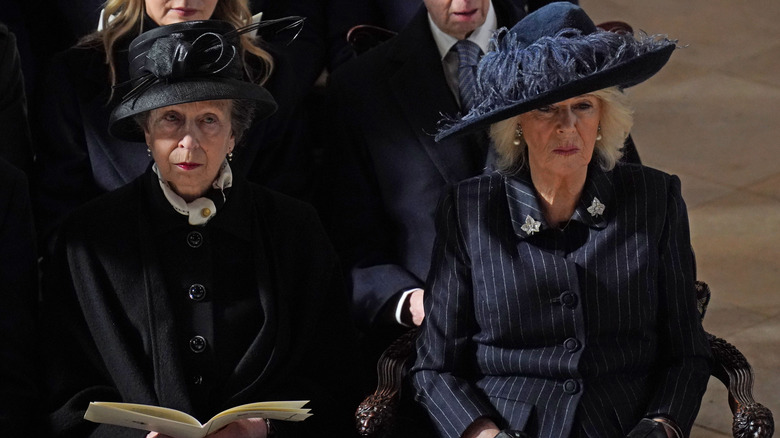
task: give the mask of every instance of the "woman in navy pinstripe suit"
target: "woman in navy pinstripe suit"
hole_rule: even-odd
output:
[[[499,158],[497,172],[467,180],[453,187],[440,204],[437,239],[425,303],[426,316],[418,343],[418,357],[412,373],[418,397],[443,437],[486,437],[507,436],[568,437],[683,436],[689,433],[707,383],[709,348],[696,310],[694,288],[695,275],[686,213],[678,178],[643,166],[619,164],[623,141],[633,123],[622,89],[648,79],[667,62],[675,43],[661,36],[640,38],[599,31],[579,7],[557,2],[538,11],[496,37],[494,50],[487,54],[478,67],[480,105],[439,133],[439,138],[488,127]]]

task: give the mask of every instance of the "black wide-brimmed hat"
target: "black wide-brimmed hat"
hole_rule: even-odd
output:
[[[266,89],[245,79],[245,73],[240,47],[240,34],[254,30],[278,31],[299,27],[304,19],[297,17],[289,17],[283,19],[257,23],[237,30],[228,22],[217,20],[189,21],[159,27],[143,33],[134,39],[129,47],[130,83],[131,89],[113,111],[109,121],[109,132],[116,138],[131,141],[144,141],[143,133],[133,120],[133,116],[151,110],[168,106],[199,101],[226,99],[246,99],[256,102],[256,118],[269,117],[277,108],[276,102]]]
[[[479,103],[467,114],[458,119],[443,120],[436,140],[485,128],[491,124],[540,107],[613,86],[626,88],[644,81],[654,75],[665,65],[677,43],[661,35],[641,35],[637,38],[628,33],[611,32],[599,29],[581,8],[568,2],[556,2],[543,7],[525,17],[509,30],[505,28],[498,30],[491,41],[491,48],[480,61],[476,75],[475,101]]]

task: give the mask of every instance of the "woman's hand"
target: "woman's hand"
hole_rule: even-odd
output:
[[[252,418],[250,419],[241,419],[231,423],[219,430],[206,436],[209,438],[267,438],[268,429],[265,420],[261,418]],[[150,432],[145,438],[173,438],[166,435],[160,434],[156,432]]]
[[[500,431],[493,421],[486,417],[480,417],[471,424],[461,436],[461,438],[494,438]]]
[[[252,418],[248,419],[241,419],[229,424],[216,432],[208,435],[207,438],[267,438],[268,431],[266,421],[261,418]]]

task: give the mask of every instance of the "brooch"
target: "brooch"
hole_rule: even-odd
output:
[[[529,215],[527,215],[525,223],[521,226],[521,230],[525,231],[529,236],[539,231],[540,229],[541,222],[535,220]]]
[[[594,217],[596,217],[602,215],[605,209],[605,205],[601,203],[598,199],[594,197],[591,206],[587,208],[587,211]]]

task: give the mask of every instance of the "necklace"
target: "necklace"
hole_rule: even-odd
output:
[[[572,220],[571,216],[570,218],[561,228],[559,225],[558,229],[562,232],[565,231],[570,224]]]

